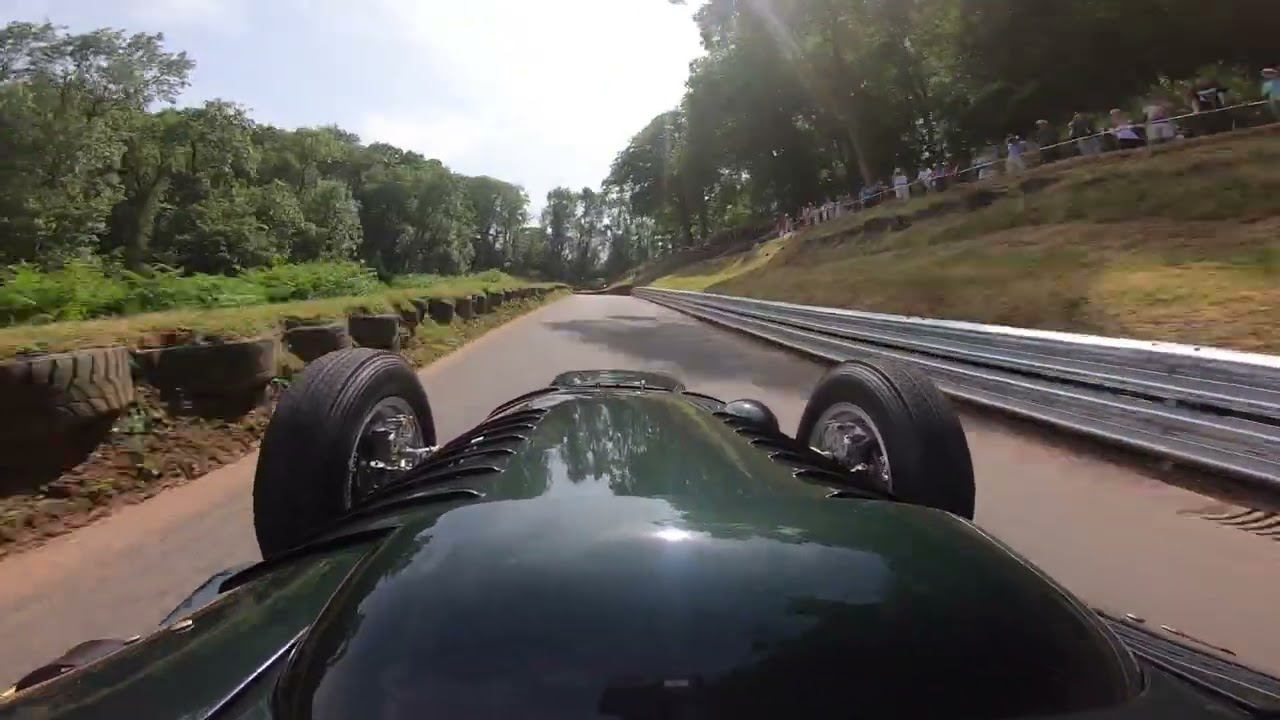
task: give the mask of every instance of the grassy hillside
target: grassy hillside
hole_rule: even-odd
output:
[[[788,238],[682,267],[654,280],[653,285],[850,308],[1213,345],[1280,353],[1280,185],[1280,125],[1233,135],[1186,142],[1147,157],[1118,154],[1051,164],[1013,180],[987,181],[899,204],[890,204]]]

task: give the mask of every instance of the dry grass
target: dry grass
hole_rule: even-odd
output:
[[[777,239],[762,244],[744,252],[695,263],[679,269],[669,275],[655,280],[652,284],[656,287],[680,290],[697,290],[764,267],[786,244],[785,240]]]
[[[57,352],[89,347],[116,345],[136,346],[151,334],[175,330],[188,330],[234,339],[258,337],[278,331],[286,318],[319,319],[340,319],[353,312],[385,312],[408,303],[411,298],[424,296],[452,298],[491,290],[550,285],[545,283],[505,282],[488,282],[480,279],[460,278],[434,284],[427,290],[408,288],[389,289],[378,295],[345,297],[233,308],[176,310],[121,317],[37,325],[26,325],[0,329],[0,360],[26,350]]]
[[[658,281],[656,285],[888,312],[1224,346],[1280,354],[1280,219],[1280,134],[1271,129],[1184,147],[1146,159],[1105,158],[1050,165],[1015,182],[991,183],[875,210],[775,244],[766,259],[752,251],[692,265]],[[972,210],[967,193],[999,193],[988,206]]]

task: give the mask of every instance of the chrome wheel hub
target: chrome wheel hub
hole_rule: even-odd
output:
[[[836,403],[826,409],[815,426],[807,442],[813,449],[831,458],[848,469],[867,472],[872,478],[880,482],[886,490],[892,491],[892,475],[889,460],[885,452],[882,438],[875,424],[863,409],[850,403]]]
[[[355,448],[349,462],[349,480],[345,494],[346,506],[351,507],[379,488],[415,466],[435,448],[423,447],[423,433],[414,413],[405,400],[398,397],[389,397],[382,400],[371,409],[361,424]]]

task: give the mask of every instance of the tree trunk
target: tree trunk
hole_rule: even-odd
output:
[[[699,239],[700,243],[704,243],[708,240],[709,232],[709,222],[705,198],[700,198],[698,205]]]
[[[861,130],[857,117],[856,103],[851,95],[834,97],[838,120],[842,123],[844,132],[856,158],[859,171],[865,185],[874,184],[874,178],[861,134]],[[832,1],[828,0],[826,4],[826,23],[834,68],[834,77],[838,79],[836,87],[840,88],[839,79],[850,75],[837,30],[839,20],[836,16]]]
[[[142,269],[149,257],[149,246],[157,213],[160,207],[160,200],[169,183],[169,176],[160,172],[145,190],[137,204],[135,217],[128,237],[125,250],[126,266],[135,271]]]

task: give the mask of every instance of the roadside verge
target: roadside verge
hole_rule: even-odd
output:
[[[61,473],[24,487],[7,476],[0,490],[0,557],[28,549],[107,515],[122,505],[137,503],[165,489],[188,482],[241,458],[256,449],[278,396],[293,375],[306,365],[300,358],[280,348],[278,368],[252,404],[229,412],[206,413],[181,394],[174,395],[141,380],[136,386],[134,400],[106,429],[85,457]],[[417,367],[427,365],[494,329],[564,295],[563,291],[506,298],[479,313],[469,312],[470,320],[454,314],[444,323],[420,315],[412,324],[407,317],[399,321],[398,351]]]

